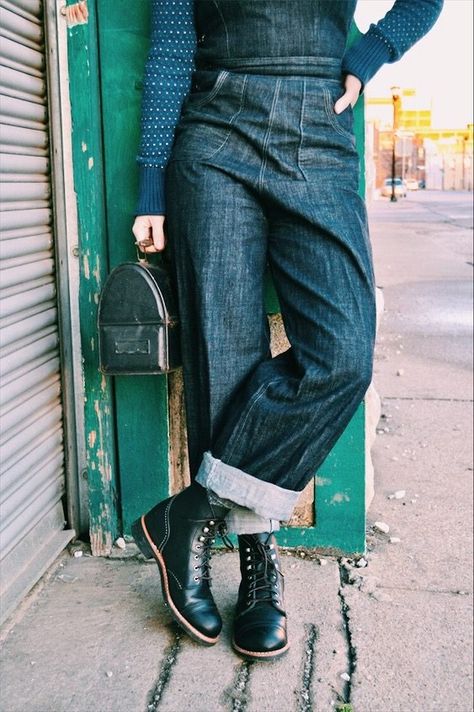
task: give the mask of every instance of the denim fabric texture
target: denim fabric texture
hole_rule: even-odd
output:
[[[371,381],[375,330],[375,286],[365,202],[358,192],[360,166],[353,129],[352,107],[336,115],[332,107],[345,90],[339,61],[328,55],[312,68],[312,75],[258,69],[258,57],[241,67],[195,70],[192,88],[184,103],[166,173],[167,214],[165,223],[179,297],[187,427],[191,476],[212,490],[265,518],[288,519],[301,490],[310,481],[355,412]],[[268,260],[279,300],[290,349],[271,358],[269,326],[264,303],[264,271]]]

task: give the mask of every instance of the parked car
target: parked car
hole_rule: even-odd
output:
[[[406,197],[407,193],[406,188],[401,178],[394,178],[395,197]],[[385,179],[385,180],[381,190],[381,195],[385,197],[390,197],[392,194],[392,179],[390,178]]]
[[[406,180],[406,186],[408,190],[418,190],[419,188],[419,184],[417,180],[413,178],[409,178],[407,179]]]

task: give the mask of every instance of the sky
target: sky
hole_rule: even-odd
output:
[[[396,85],[402,88],[415,88],[423,108],[432,108],[432,126],[436,128],[462,128],[473,121],[473,18],[474,0],[445,0],[441,13],[432,29],[420,40],[397,62],[384,65],[368,83],[364,92],[367,97],[391,96],[390,87]],[[380,20],[393,5],[393,0],[358,0],[354,19],[360,31],[365,33],[371,24]]]

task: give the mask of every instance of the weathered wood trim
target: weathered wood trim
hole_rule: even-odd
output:
[[[72,125],[73,169],[78,218],[80,273],[79,299],[81,340],[83,361],[85,434],[86,438],[86,471],[81,475],[88,480],[91,548],[94,555],[108,555],[119,530],[119,523],[112,382],[100,373],[97,343],[97,309],[100,293],[108,271],[101,107],[100,96],[96,6],[95,0],[88,0],[88,21],[68,28],[68,60]]]

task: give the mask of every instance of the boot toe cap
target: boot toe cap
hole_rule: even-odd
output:
[[[241,627],[237,626],[234,631],[234,641],[237,646],[243,650],[261,653],[278,651],[287,645],[287,635],[285,623],[269,622],[255,622]]]
[[[182,614],[191,626],[196,629],[199,633],[208,638],[213,639],[218,637],[222,628],[222,620],[216,607],[204,602],[200,604],[189,605],[182,610]]]

